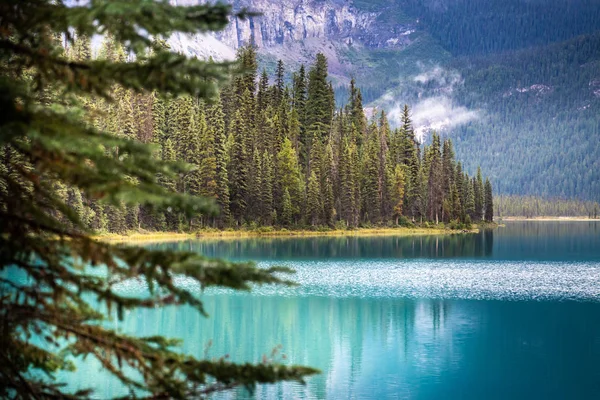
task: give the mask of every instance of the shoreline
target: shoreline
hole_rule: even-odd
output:
[[[214,230],[200,231],[193,233],[161,232],[135,232],[124,234],[102,234],[94,236],[96,240],[111,242],[133,242],[137,243],[152,242],[171,242],[189,240],[218,239],[272,238],[326,237],[345,237],[390,236],[418,236],[479,233],[479,228],[475,225],[471,230],[454,230],[443,228],[407,228],[403,227],[395,228],[361,228],[354,230],[337,230],[321,231],[299,230],[275,230],[265,231],[255,230],[251,231],[237,230]]]
[[[575,217],[565,216],[560,216],[556,217],[556,216],[545,217],[541,216],[534,217],[514,216],[509,217],[505,217],[497,220],[498,222],[509,221],[557,221],[576,222],[574,221],[581,222],[600,221],[600,219],[596,219],[590,218],[586,216]]]

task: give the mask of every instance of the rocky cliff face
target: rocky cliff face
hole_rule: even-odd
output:
[[[385,7],[375,13],[356,8],[351,0],[232,0],[232,5],[237,11],[244,8],[259,12],[263,15],[242,20],[235,19],[226,29],[215,36],[219,43],[211,41],[204,37],[184,38],[180,36],[173,38],[174,45],[191,54],[208,55],[219,58],[228,58],[236,48],[252,43],[256,45],[262,54],[280,58],[293,64],[307,61],[320,51],[328,56],[333,73],[347,71],[351,64],[342,56],[345,51],[364,48],[375,49],[401,50],[411,43],[410,35],[415,29],[414,23],[399,24],[391,19],[381,18],[388,11]],[[203,0],[171,0],[173,4],[186,5],[199,3]]]

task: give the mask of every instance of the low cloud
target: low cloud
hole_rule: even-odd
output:
[[[411,116],[418,138],[422,141],[427,133],[433,130],[440,131],[453,128],[472,121],[477,120],[480,116],[478,111],[470,110],[466,107],[455,104],[449,97],[443,96],[424,98],[411,108]],[[400,125],[402,117],[403,107],[400,103],[395,103],[388,113],[389,120],[396,125]]]
[[[417,75],[413,79],[414,82],[422,84],[427,84],[433,82],[436,86],[441,87],[453,87],[458,84],[462,83],[462,79],[459,73],[455,71],[446,69],[439,66],[435,66],[427,70],[426,71],[421,63],[419,67],[424,71]]]
[[[446,69],[440,66],[435,66],[426,70],[424,65],[418,64],[422,72],[412,78],[418,92],[417,103],[411,105],[411,116],[417,137],[422,141],[427,133],[434,130],[441,131],[453,128],[470,122],[480,118],[480,111],[471,110],[455,102],[452,97],[455,87],[463,83],[463,79],[457,71]],[[387,104],[389,120],[395,125],[401,125],[404,102],[400,99],[394,97],[390,92],[382,97],[383,103]]]

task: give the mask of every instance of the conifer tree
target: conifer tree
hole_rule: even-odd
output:
[[[352,227],[356,224],[355,219],[357,204],[357,200],[355,196],[355,189],[358,185],[355,179],[355,168],[353,165],[355,159],[354,154],[356,151],[356,147],[347,136],[343,140],[343,144],[339,162],[340,176],[340,191],[341,215],[348,225]]]
[[[314,170],[313,170],[308,181],[307,188],[307,201],[306,208],[307,206],[306,214],[310,225],[314,226],[319,224],[321,220],[320,219],[322,212],[321,192],[318,178]]]
[[[214,144],[215,163],[216,195],[217,201],[220,207],[220,214],[216,217],[221,227],[228,221],[230,216],[229,199],[229,186],[227,170],[228,161],[226,147],[226,140],[224,118],[220,101],[207,109],[207,124],[209,131],[213,138]]]
[[[266,109],[269,104],[269,80],[267,72],[263,68],[259,82],[258,86],[257,99],[257,109],[261,112]]]
[[[262,159],[258,149],[255,149],[253,153],[251,171],[248,176],[248,183],[247,216],[252,220],[259,220],[263,214],[262,203],[263,184],[262,177]]]
[[[466,195],[465,191],[463,174],[462,167],[462,163],[459,161],[456,166],[454,178],[454,182],[456,186],[457,192],[457,202],[455,212],[458,216],[461,221],[465,222],[465,212],[464,208],[465,202],[465,195]]]
[[[265,150],[262,156],[262,184],[261,189],[262,221],[267,225],[271,225],[273,222],[273,194],[274,172],[274,167],[273,158],[269,152]],[[289,197],[289,190],[288,195]]]
[[[431,146],[430,147],[429,161],[428,190],[427,198],[428,200],[428,208],[429,220],[434,221],[438,223],[442,213],[443,199],[443,167],[440,148],[440,136],[434,132]]]
[[[285,86],[284,76],[285,74],[285,69],[283,61],[280,59],[277,63],[276,71],[275,84],[275,105],[278,106],[282,102]]]
[[[302,381],[313,369],[270,364],[235,364],[225,360],[199,360],[174,348],[175,342],[162,337],[135,337],[107,327],[104,317],[125,318],[125,310],[187,304],[205,314],[200,298],[172,280],[177,274],[204,287],[217,286],[248,290],[251,283],[285,283],[274,273],[287,271],[279,268],[259,269],[251,264],[232,264],[224,261],[209,260],[192,253],[177,253],[104,243],[91,238],[85,223],[52,189],[56,180],[73,190],[73,203],[79,205],[78,195],[101,202],[112,219],[110,228],[125,229],[125,205],[135,221],[135,206],[170,208],[187,217],[200,212],[209,213],[216,210],[212,201],[171,192],[158,184],[157,175],[169,181],[189,172],[189,166],[157,160],[153,149],[138,140],[139,126],[135,120],[135,97],[158,91],[192,99],[215,97],[217,84],[225,82],[231,65],[194,59],[154,45],[149,37],[166,38],[176,31],[186,34],[202,34],[225,27],[231,15],[228,6],[214,5],[175,6],[165,1],[100,2],[94,1],[67,7],[61,1],[41,0],[33,2],[9,0],[0,5],[5,34],[0,41],[0,88],[3,117],[0,123],[0,146],[17,154],[10,161],[4,156],[0,173],[0,268],[2,272],[0,359],[0,397],[33,398],[88,398],[93,395],[87,390],[67,393],[65,388],[31,371],[35,368],[48,375],[70,369],[69,358],[93,357],[131,392],[154,398],[196,398],[234,387],[288,380]],[[76,62],[72,62],[56,42],[62,36],[72,48],[75,38],[89,38],[101,34],[110,45],[103,47],[98,59],[88,58],[82,45]],[[176,118],[177,126],[167,135],[162,152],[171,154],[173,146],[178,160],[188,160],[186,118]],[[119,293],[114,284],[137,279],[144,281],[150,290],[139,297]],[[97,96],[106,99],[97,110],[105,113],[104,123],[81,117],[86,101],[94,102]],[[39,93],[52,86],[64,96],[40,102]],[[19,269],[27,278],[14,281],[4,273],[9,267]],[[37,346],[27,338],[33,334],[46,339],[47,346]],[[256,62],[251,49],[245,63],[245,67]],[[246,86],[254,86],[254,76],[244,75]],[[97,299],[101,306],[96,310],[88,299]],[[102,265],[102,273],[93,272]],[[15,168],[17,158],[22,168]]]
[[[248,184],[247,180],[248,176],[247,163],[248,156],[247,155],[246,141],[244,137],[245,130],[244,130],[241,112],[237,111],[231,125],[231,132],[233,139],[230,162],[228,168],[229,175],[230,209],[233,216],[238,223],[242,221],[247,205],[246,201]]]
[[[217,184],[217,170],[216,149],[214,128],[209,129],[206,122],[205,114],[201,111],[197,116],[199,128],[198,127],[199,154],[198,175],[200,188],[198,193],[202,196],[216,199],[218,195]]]
[[[486,222],[492,222],[493,220],[494,208],[493,199],[492,186],[488,178],[486,178],[484,190],[484,197],[485,219]]]
[[[309,73],[306,110],[307,118],[306,124],[307,128],[314,132],[320,132],[321,138],[328,133],[333,114],[332,99],[328,81],[327,62],[326,57],[321,53],[317,54],[315,63]]]
[[[465,210],[465,214],[469,216],[472,221],[476,220],[475,207],[474,180],[471,180],[465,173],[464,186],[466,190],[465,193],[465,204],[464,208]]]
[[[320,177],[321,197],[323,205],[323,222],[333,228],[335,216],[335,209],[333,187],[333,150],[331,144],[327,144],[321,160],[320,171]]]
[[[360,89],[356,87],[356,82],[354,78],[352,78],[350,84],[350,100],[348,106],[348,111],[350,115],[350,121],[354,128],[354,139],[359,146],[362,144],[363,137],[366,135],[366,130],[367,124],[363,109],[362,96]]]
[[[303,188],[301,186],[301,176],[299,167],[297,154],[293,148],[290,140],[287,137],[284,141],[281,149],[277,156],[277,166],[276,175],[278,191],[278,195],[274,198],[278,199],[282,198],[287,189],[291,199],[291,217],[300,212],[301,193],[303,192]]]
[[[289,191],[286,186],[283,193],[282,203],[281,220],[281,224],[285,226],[289,226],[291,224],[292,220],[293,208]]]
[[[403,215],[403,209],[405,186],[405,174],[402,165],[396,165],[393,176],[391,187],[391,198],[393,206],[393,213],[395,220],[397,226],[399,222],[399,218]]]
[[[483,180],[482,179],[481,168],[478,166],[476,178],[474,178],[474,193],[475,211],[474,218],[477,222],[483,220],[484,214],[484,205],[485,205]]]
[[[379,140],[377,132],[377,127],[373,121],[368,130],[368,135],[363,150],[362,159],[362,186],[361,195],[363,202],[362,214],[365,221],[376,223],[380,222],[381,216],[381,185],[379,163]]]

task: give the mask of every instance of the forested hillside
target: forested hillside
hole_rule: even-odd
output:
[[[485,113],[480,120],[455,129],[452,135],[459,144],[458,153],[469,170],[473,170],[477,162],[497,180],[502,177],[498,190],[502,193],[596,200],[600,199],[600,33],[545,47],[492,56],[464,59],[454,64],[463,71],[464,83],[458,95],[468,107],[485,109]]]
[[[429,33],[453,56],[442,68],[454,72],[458,83],[448,88],[438,87],[430,82],[419,87],[420,96],[437,96],[440,90],[446,90],[446,94],[457,105],[477,113],[477,117],[464,124],[448,127],[445,132],[457,143],[457,156],[464,161],[465,170],[472,171],[480,164],[498,184],[497,191],[504,194],[599,201],[600,194],[600,0],[500,1],[461,0],[457,1],[420,1],[406,0],[399,3],[408,14],[421,20],[421,29]]]
[[[455,56],[469,55],[494,54],[514,50],[546,45],[567,40],[576,36],[600,30],[600,1],[595,0],[416,0],[399,0],[399,6],[414,17],[420,18],[425,25],[425,29],[441,42],[441,44]]]
[[[507,196],[502,195],[494,197],[495,213],[499,218],[512,216],[529,218],[540,217],[587,217],[591,219],[597,219],[600,215],[600,205],[598,202],[573,200],[551,199],[546,199],[530,196]]]
[[[452,142],[434,135],[431,145],[421,146],[416,139],[408,107],[405,107],[402,126],[391,130],[385,112],[379,112],[368,120],[365,115],[360,91],[353,80],[349,90],[351,96],[344,108],[336,108],[325,56],[318,54],[312,66],[294,71],[292,85],[285,84],[285,67],[281,61],[273,78],[262,72],[259,77],[255,49],[247,46],[239,51],[239,62],[243,72],[221,91],[214,103],[208,104],[189,97],[165,98],[154,93],[133,95],[131,91],[115,87],[112,94],[116,101],[93,100],[84,104],[90,123],[113,134],[155,144],[157,158],[167,161],[184,161],[193,168],[175,180],[158,177],[161,184],[174,191],[214,198],[221,208],[221,215],[209,218],[199,215],[189,219],[168,209],[152,209],[136,206],[116,207],[85,198],[76,190],[57,184],[57,192],[94,230],[121,232],[132,229],[163,230],[187,230],[210,226],[352,227],[378,225],[410,224],[414,222],[451,222],[453,226],[468,226],[472,221],[493,220],[492,184],[478,170],[476,176],[469,177],[455,159]],[[91,58],[90,40],[82,36],[68,51],[73,60]],[[123,50],[109,39],[102,46],[98,55],[115,61],[126,58]],[[119,148],[106,148],[109,153],[119,158]]]

